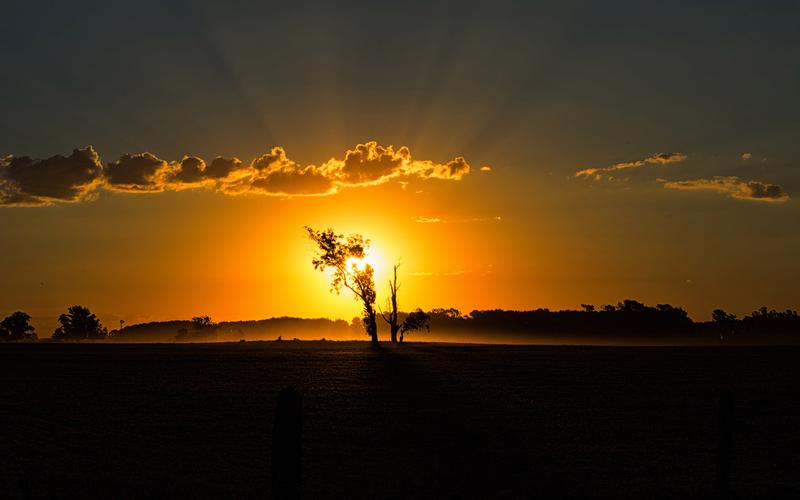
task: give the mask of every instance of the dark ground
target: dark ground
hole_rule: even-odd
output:
[[[719,387],[729,387],[734,397],[732,488],[736,498],[800,498],[800,348],[715,347],[645,348],[432,345],[418,344],[372,351],[366,343],[301,343],[285,342],[205,345],[93,345],[21,344],[0,346],[0,484],[5,497],[262,497],[269,494],[270,448],[276,393],[290,383],[304,391],[303,488],[304,497],[629,497],[702,497],[712,494],[716,440],[716,397]]]

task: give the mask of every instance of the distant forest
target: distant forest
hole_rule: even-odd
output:
[[[615,305],[595,306],[584,304],[581,310],[552,311],[543,309],[525,311],[503,310],[474,310],[466,314],[454,308],[439,308],[430,310],[430,332],[415,332],[409,336],[408,341],[507,342],[628,343],[769,344],[800,343],[800,317],[795,310],[777,311],[763,307],[740,319],[719,309],[713,311],[711,321],[694,322],[682,308],[664,304],[649,306],[634,300],[625,300]],[[293,339],[315,340],[365,339],[361,318],[355,318],[349,323],[343,320],[290,318],[286,317],[257,320],[213,323],[207,316],[185,321],[174,321],[132,325],[109,333],[110,340],[131,342],[166,341],[186,341],[190,342]],[[387,325],[379,325],[379,336],[384,339],[388,336]],[[408,314],[400,312],[400,322]]]
[[[711,321],[694,322],[682,308],[664,304],[649,306],[634,300],[625,300],[615,305],[596,306],[584,304],[580,310],[551,311],[546,309],[524,311],[504,310],[474,310],[466,314],[454,308],[437,308],[427,312],[430,318],[430,330],[410,332],[407,341],[438,341],[496,343],[673,344],[800,344],[800,317],[795,310],[778,311],[763,307],[741,318],[719,309],[713,311]],[[366,339],[361,318],[355,318],[350,322],[325,318],[311,319],[284,317],[247,321],[214,322],[208,315],[189,319],[129,325],[109,332],[86,307],[74,306],[59,317],[60,326],[47,341],[69,341],[82,340],[124,342],[204,342],[270,340],[341,340]],[[22,342],[40,339],[29,322],[30,316],[22,312],[15,312],[0,322],[0,340]],[[380,339],[388,339],[388,326],[381,324],[379,328]],[[399,322],[403,321],[408,313],[399,312]]]

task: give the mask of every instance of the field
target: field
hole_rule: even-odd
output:
[[[375,350],[365,343],[287,342],[164,345],[40,344],[0,345],[0,438],[2,454],[0,477],[6,497],[268,497],[272,431],[276,393],[289,384],[303,391],[303,496],[308,498],[489,497],[705,497],[712,493],[715,467],[717,392],[725,386],[733,393],[732,489],[736,498],[800,497],[800,348],[711,347],[657,348],[619,347],[497,346],[414,344]]]

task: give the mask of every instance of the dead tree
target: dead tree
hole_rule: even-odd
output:
[[[397,282],[397,270],[399,264],[393,265],[393,277],[389,281],[389,289],[390,293],[389,302],[390,310],[387,315],[381,312],[381,315],[384,320],[389,325],[390,331],[390,336],[392,343],[397,343],[398,339],[398,334],[401,330],[401,326],[398,321],[398,309],[397,294],[399,286]]]

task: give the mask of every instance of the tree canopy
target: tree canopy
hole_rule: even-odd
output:
[[[108,333],[106,328],[102,326],[98,318],[87,308],[77,305],[68,308],[67,313],[60,315],[58,319],[61,326],[56,329],[53,335],[53,339],[70,340],[90,340],[105,339]]]
[[[431,316],[418,307],[415,311],[413,311],[407,315],[400,328],[400,342],[403,342],[406,334],[412,331],[419,331],[423,330],[430,331]]]
[[[35,328],[29,323],[31,318],[27,313],[17,311],[0,321],[0,341],[36,340]]]

